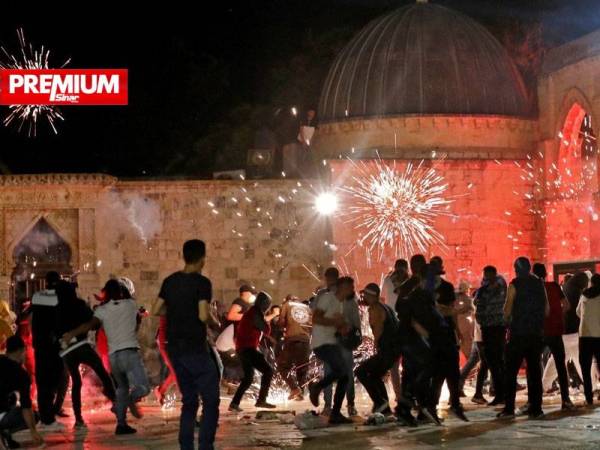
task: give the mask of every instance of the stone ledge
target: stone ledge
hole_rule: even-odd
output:
[[[512,131],[523,131],[527,132],[536,131],[538,122],[536,118],[525,118],[491,115],[481,116],[459,115],[404,115],[381,118],[374,117],[358,118],[325,123],[318,126],[318,134],[323,135],[335,134],[341,132],[364,130],[371,131],[373,130],[434,128],[441,129],[458,127],[500,129],[508,129]]]
[[[101,174],[78,174],[68,173],[64,174],[56,173],[51,173],[47,174],[34,174],[4,175],[0,176],[0,186],[4,186],[8,187],[13,186],[44,185],[83,185],[110,186],[117,184],[117,178],[109,175]]]

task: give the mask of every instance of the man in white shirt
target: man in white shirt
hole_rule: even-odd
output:
[[[396,309],[396,304],[398,297],[398,289],[409,277],[409,265],[407,260],[403,259],[397,259],[394,266],[394,271],[390,272],[384,279],[381,289],[383,297],[384,303],[390,307],[395,313]],[[401,388],[400,365],[400,357],[398,359],[390,370],[391,380],[397,403],[400,401],[402,392]]]
[[[127,424],[126,415],[127,408],[130,407],[134,416],[142,417],[135,403],[148,394],[150,390],[148,379],[139,349],[140,348],[137,336],[138,320],[138,308],[125,286],[114,279],[110,279],[105,285],[103,289],[104,296],[108,301],[97,307],[91,320],[76,329],[66,333],[63,337],[67,342],[74,336],[87,332],[91,329],[103,326],[107,337],[112,374],[117,383],[117,396],[116,405],[117,425],[115,434],[132,434],[137,431]]]
[[[318,359],[329,366],[330,371],[322,380],[309,386],[310,400],[316,408],[319,404],[319,397],[322,390],[333,383],[337,383],[333,406],[329,420],[329,424],[339,424],[352,423],[352,421],[341,414],[341,406],[346,393],[349,380],[347,366],[342,354],[341,347],[336,336],[337,332],[345,333],[347,327],[343,312],[343,303],[354,291],[354,283],[351,277],[343,277],[338,280],[335,294],[328,292],[319,295],[313,314],[313,329],[311,346]]]

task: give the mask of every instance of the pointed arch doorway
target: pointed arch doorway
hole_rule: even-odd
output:
[[[69,245],[45,218],[40,218],[29,231],[25,234],[14,248],[12,256],[15,264],[11,277],[11,303],[19,312],[24,301],[30,300],[34,293],[45,288],[45,274],[50,271],[56,271],[63,276],[70,276],[73,272],[71,265],[72,252]]]

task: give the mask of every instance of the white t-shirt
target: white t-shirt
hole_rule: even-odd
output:
[[[332,318],[337,314],[343,314],[343,305],[332,292],[324,292],[317,297],[314,309],[316,311],[317,309],[323,311],[325,318]],[[337,344],[337,340],[335,335],[337,330],[334,326],[326,326],[313,323],[313,329],[312,333],[311,346],[313,349],[327,344]]]
[[[383,283],[381,287],[381,293],[385,300],[385,302],[394,312],[395,310],[396,302],[399,294],[394,293],[395,286],[394,286],[390,273],[384,279]]]
[[[137,327],[137,316],[138,308],[136,302],[132,299],[116,300],[112,300],[96,308],[94,312],[94,316],[101,321],[106,334],[110,354],[123,349],[132,348],[139,348],[136,329]]]

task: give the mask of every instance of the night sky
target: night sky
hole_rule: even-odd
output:
[[[171,176],[207,177],[215,170],[240,168],[240,159],[251,144],[253,132],[262,124],[281,129],[282,113],[292,107],[305,108],[316,104],[320,84],[336,51],[362,26],[378,15],[409,2],[398,0],[273,0],[269,1],[170,2],[144,3],[123,12],[125,2],[95,2],[84,10],[76,3],[44,10],[31,3],[22,2],[20,9],[0,15],[0,43],[13,52],[17,49],[16,28],[23,27],[28,40],[38,46],[43,44],[52,50],[51,61],[55,67],[71,56],[73,68],[129,68],[129,105],[125,107],[62,107],[65,121],[58,124],[59,132],[56,136],[44,122],[39,125],[37,138],[30,138],[23,132],[0,126],[0,170],[5,173],[74,172],[104,172],[124,177]],[[545,46],[550,47],[600,28],[600,0],[440,0],[436,2],[461,10],[485,24],[494,32],[515,21],[522,23],[542,22]],[[2,106],[1,117],[7,115],[7,108]]]

